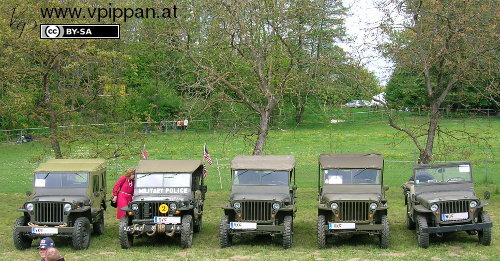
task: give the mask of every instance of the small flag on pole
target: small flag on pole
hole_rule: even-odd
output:
[[[207,163],[209,163],[209,165],[212,165],[212,160],[208,151],[206,147],[206,144],[204,144],[204,154],[203,156]]]
[[[147,152],[145,144],[144,144],[142,152],[142,156],[144,160],[147,160],[148,158],[148,152]]]

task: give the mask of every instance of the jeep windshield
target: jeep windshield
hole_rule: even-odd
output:
[[[70,173],[43,172],[39,173],[35,173],[34,187],[39,188],[84,188],[88,187],[88,173],[74,173],[76,172]]]
[[[414,172],[414,180],[416,184],[444,183],[457,182],[472,182],[471,166],[467,164],[451,166],[432,166],[421,168],[416,168]]]
[[[190,187],[191,183],[191,173],[149,173],[147,174],[136,174],[136,180],[135,187],[139,188],[150,187],[178,188],[183,187]]]
[[[337,185],[368,184],[380,184],[381,180],[380,179],[381,174],[381,170],[375,169],[328,169],[324,171],[323,181],[325,185]]]
[[[284,185],[288,186],[289,182],[289,171],[273,170],[233,170],[233,184],[236,185]]]

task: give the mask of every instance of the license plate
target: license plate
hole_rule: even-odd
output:
[[[247,222],[230,222],[230,227],[231,229],[242,230],[256,230],[257,228],[257,223]]]
[[[442,221],[451,221],[464,220],[469,218],[468,212],[465,212],[461,213],[455,213],[443,214],[441,215],[442,219]]]
[[[348,229],[355,229],[355,223],[329,223],[329,229],[337,230]]]
[[[35,234],[51,235],[58,234],[58,228],[54,228],[38,227],[32,227],[31,230],[32,233]]]
[[[161,217],[155,216],[154,218],[154,222],[157,224],[177,224],[181,223],[181,217]]]

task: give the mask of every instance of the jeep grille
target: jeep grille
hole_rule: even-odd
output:
[[[62,223],[63,221],[63,207],[64,203],[58,202],[35,202],[34,205],[34,221],[38,223]]]
[[[159,206],[162,204],[170,205],[170,202],[159,202],[153,201],[155,202],[135,202],[137,203],[139,207],[138,211],[139,215],[139,218],[142,219],[152,218],[155,216],[168,216],[168,212],[164,214],[159,211]]]
[[[343,221],[349,221],[353,222],[360,221],[368,221],[369,202],[339,202],[340,220]]]
[[[249,201],[245,202],[241,202],[242,219],[250,221],[267,221],[271,220],[271,218],[272,202],[252,201]]]
[[[439,205],[439,211],[443,214],[455,213],[459,213],[468,212],[470,201],[471,200],[460,200],[458,201],[454,201],[440,202]]]

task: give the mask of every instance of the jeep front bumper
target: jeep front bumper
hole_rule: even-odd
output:
[[[284,225],[261,224],[260,224],[256,224],[256,229],[246,230],[248,229],[230,229],[230,233],[233,234],[282,234],[284,231]]]
[[[474,224],[454,225],[446,226],[434,227],[430,227],[424,228],[423,227],[422,232],[427,233],[440,233],[451,232],[464,231],[479,230],[477,231],[483,230],[487,228],[491,228],[492,227],[492,223],[476,223]]]
[[[123,227],[123,230],[130,234],[140,235],[145,234],[151,236],[152,236],[158,233],[164,233],[168,235],[172,235],[176,233],[180,233],[180,232],[182,228],[182,224],[143,224],[138,223],[134,224],[131,224],[133,225]]]
[[[36,226],[16,226],[18,227],[14,227],[15,232],[19,232],[24,233],[28,236],[33,237],[60,236],[71,236],[73,233],[75,229],[74,227],[56,227]]]

